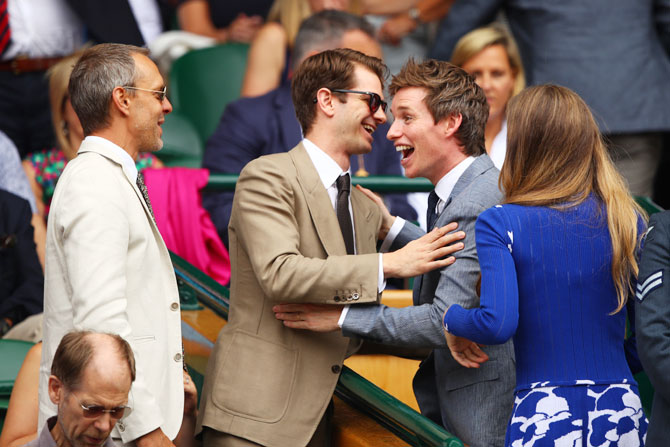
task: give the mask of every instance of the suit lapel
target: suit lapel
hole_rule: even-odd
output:
[[[350,198],[352,206],[356,243],[356,253],[368,253],[376,251],[376,241],[377,235],[371,229],[371,221],[373,214],[373,208],[370,206],[377,206],[362,193],[355,188],[352,188]]]
[[[451,193],[446,202],[442,212],[435,222],[439,226],[447,224],[446,220],[448,220],[446,211],[451,202],[456,198],[471,184],[473,180],[494,166],[487,154],[485,154],[476,158],[469,167],[465,170],[456,183]]]
[[[346,249],[337,218],[329,197],[308,154],[301,143],[293,149],[289,153],[296,167],[297,177],[303,191],[312,220],[314,226],[327,254],[332,255],[347,255]]]

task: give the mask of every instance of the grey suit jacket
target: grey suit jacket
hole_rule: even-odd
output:
[[[649,428],[646,440],[646,447],[656,447],[667,446],[670,439],[670,279],[670,211],[652,215],[649,224],[649,230],[647,234],[641,259],[636,294],[636,321],[638,352],[645,371],[654,386],[655,391]]]
[[[430,57],[448,61],[458,39],[466,33],[493,20],[499,9],[503,8],[521,53],[528,85],[553,83],[569,87],[578,93],[591,108],[603,132],[614,134],[670,130],[670,61],[662,46],[659,34],[670,44],[670,0],[563,0],[559,1],[537,0],[457,0],[441,24]]]
[[[476,251],[474,232],[475,221],[482,211],[501,202],[501,194],[497,185],[498,171],[486,154],[476,159],[458,180],[436,224],[440,226],[455,220],[466,234],[465,248],[456,254],[456,263],[443,269],[430,272],[415,280],[413,298],[414,306],[403,308],[389,308],[385,306],[359,306],[350,308],[343,324],[343,333],[350,336],[357,335],[381,343],[411,347],[433,347],[431,355],[423,361],[414,381],[414,391],[422,413],[437,422],[469,444],[478,446],[503,445],[506,426],[513,406],[513,391],[515,384],[514,354],[511,341],[502,345],[485,347],[490,359],[478,369],[468,369],[461,366],[453,359],[446,345],[442,327],[442,316],[449,305],[457,303],[467,308],[477,307],[480,301],[474,289],[480,272]],[[393,243],[392,248],[396,249],[421,236],[424,231],[408,222]]]

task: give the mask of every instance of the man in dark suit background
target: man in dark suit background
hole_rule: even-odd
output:
[[[35,244],[33,240],[33,229],[31,225],[31,212],[29,203],[25,200],[0,188],[0,336],[5,334],[10,328],[23,320],[28,316],[42,312],[44,280],[42,270],[37,256]]]
[[[248,162],[263,155],[288,151],[298,143],[302,137],[291,97],[290,84],[286,83],[278,88],[262,96],[251,98],[243,98],[228,105],[214,134],[209,139],[203,159],[203,167],[217,173],[238,174]],[[364,19],[344,12],[328,10],[316,14],[304,21],[296,38],[292,63],[293,68],[310,55],[329,49],[340,47],[360,50],[366,54],[381,57],[381,50],[374,38],[374,30]],[[357,171],[363,169],[373,175],[401,175],[399,154],[386,138],[388,124],[382,124],[374,134],[373,149],[371,153],[351,158],[351,174],[358,175]],[[233,192],[217,192],[203,195],[203,205],[209,212],[222,240],[228,247],[228,228],[233,200]],[[416,213],[403,194],[388,194],[387,198],[391,212],[409,220],[416,220]]]
[[[635,311],[639,357],[655,389],[649,427],[646,440],[646,447],[657,447],[666,446],[670,436],[670,365],[670,277],[670,211],[652,215],[649,225],[640,262],[640,267],[636,292],[636,302]]]
[[[553,83],[571,88],[582,97],[592,110],[601,130],[609,141],[609,149],[618,169],[627,180],[633,195],[651,196],[654,177],[662,152],[662,134],[670,131],[670,61],[662,45],[670,45],[670,0],[565,0],[556,2],[539,0],[457,0],[440,26],[430,57],[448,61],[458,39],[468,31],[493,21],[499,10],[503,10],[519,47],[529,85]]]

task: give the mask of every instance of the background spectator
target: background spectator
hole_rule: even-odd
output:
[[[272,0],[251,0],[243,2],[234,2],[227,0],[180,0],[177,12],[181,30],[213,38],[222,43],[231,41],[248,43],[252,41],[263,24],[272,3]]]
[[[549,2],[541,0],[456,0],[449,13],[442,22],[434,46],[428,56],[449,61],[457,40],[468,31],[491,22],[502,7],[520,50],[529,85],[553,83],[572,88],[589,105],[600,128],[609,141],[608,147],[618,169],[627,180],[632,194],[651,197],[654,176],[662,151],[662,133],[670,130],[670,61],[658,35],[667,36],[670,28],[670,0],[566,0],[558,2]]]
[[[485,132],[485,141],[487,153],[497,168],[501,170],[505,158],[507,131],[506,106],[511,97],[519,93],[525,86],[525,75],[518,49],[511,35],[500,25],[493,25],[472,31],[462,37],[455,46],[451,62],[461,67],[474,76],[477,83],[484,90],[489,104],[489,115]]]

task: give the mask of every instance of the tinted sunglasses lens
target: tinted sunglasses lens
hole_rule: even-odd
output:
[[[379,95],[372,93],[369,98],[369,108],[372,113],[376,113],[379,108],[381,104],[381,99]]]
[[[119,419],[123,417],[126,411],[126,407],[117,407],[107,411],[106,412],[104,407],[100,406],[91,406],[84,409],[84,416],[88,418],[96,418],[102,416],[105,412],[109,413],[111,418],[115,419]]]

